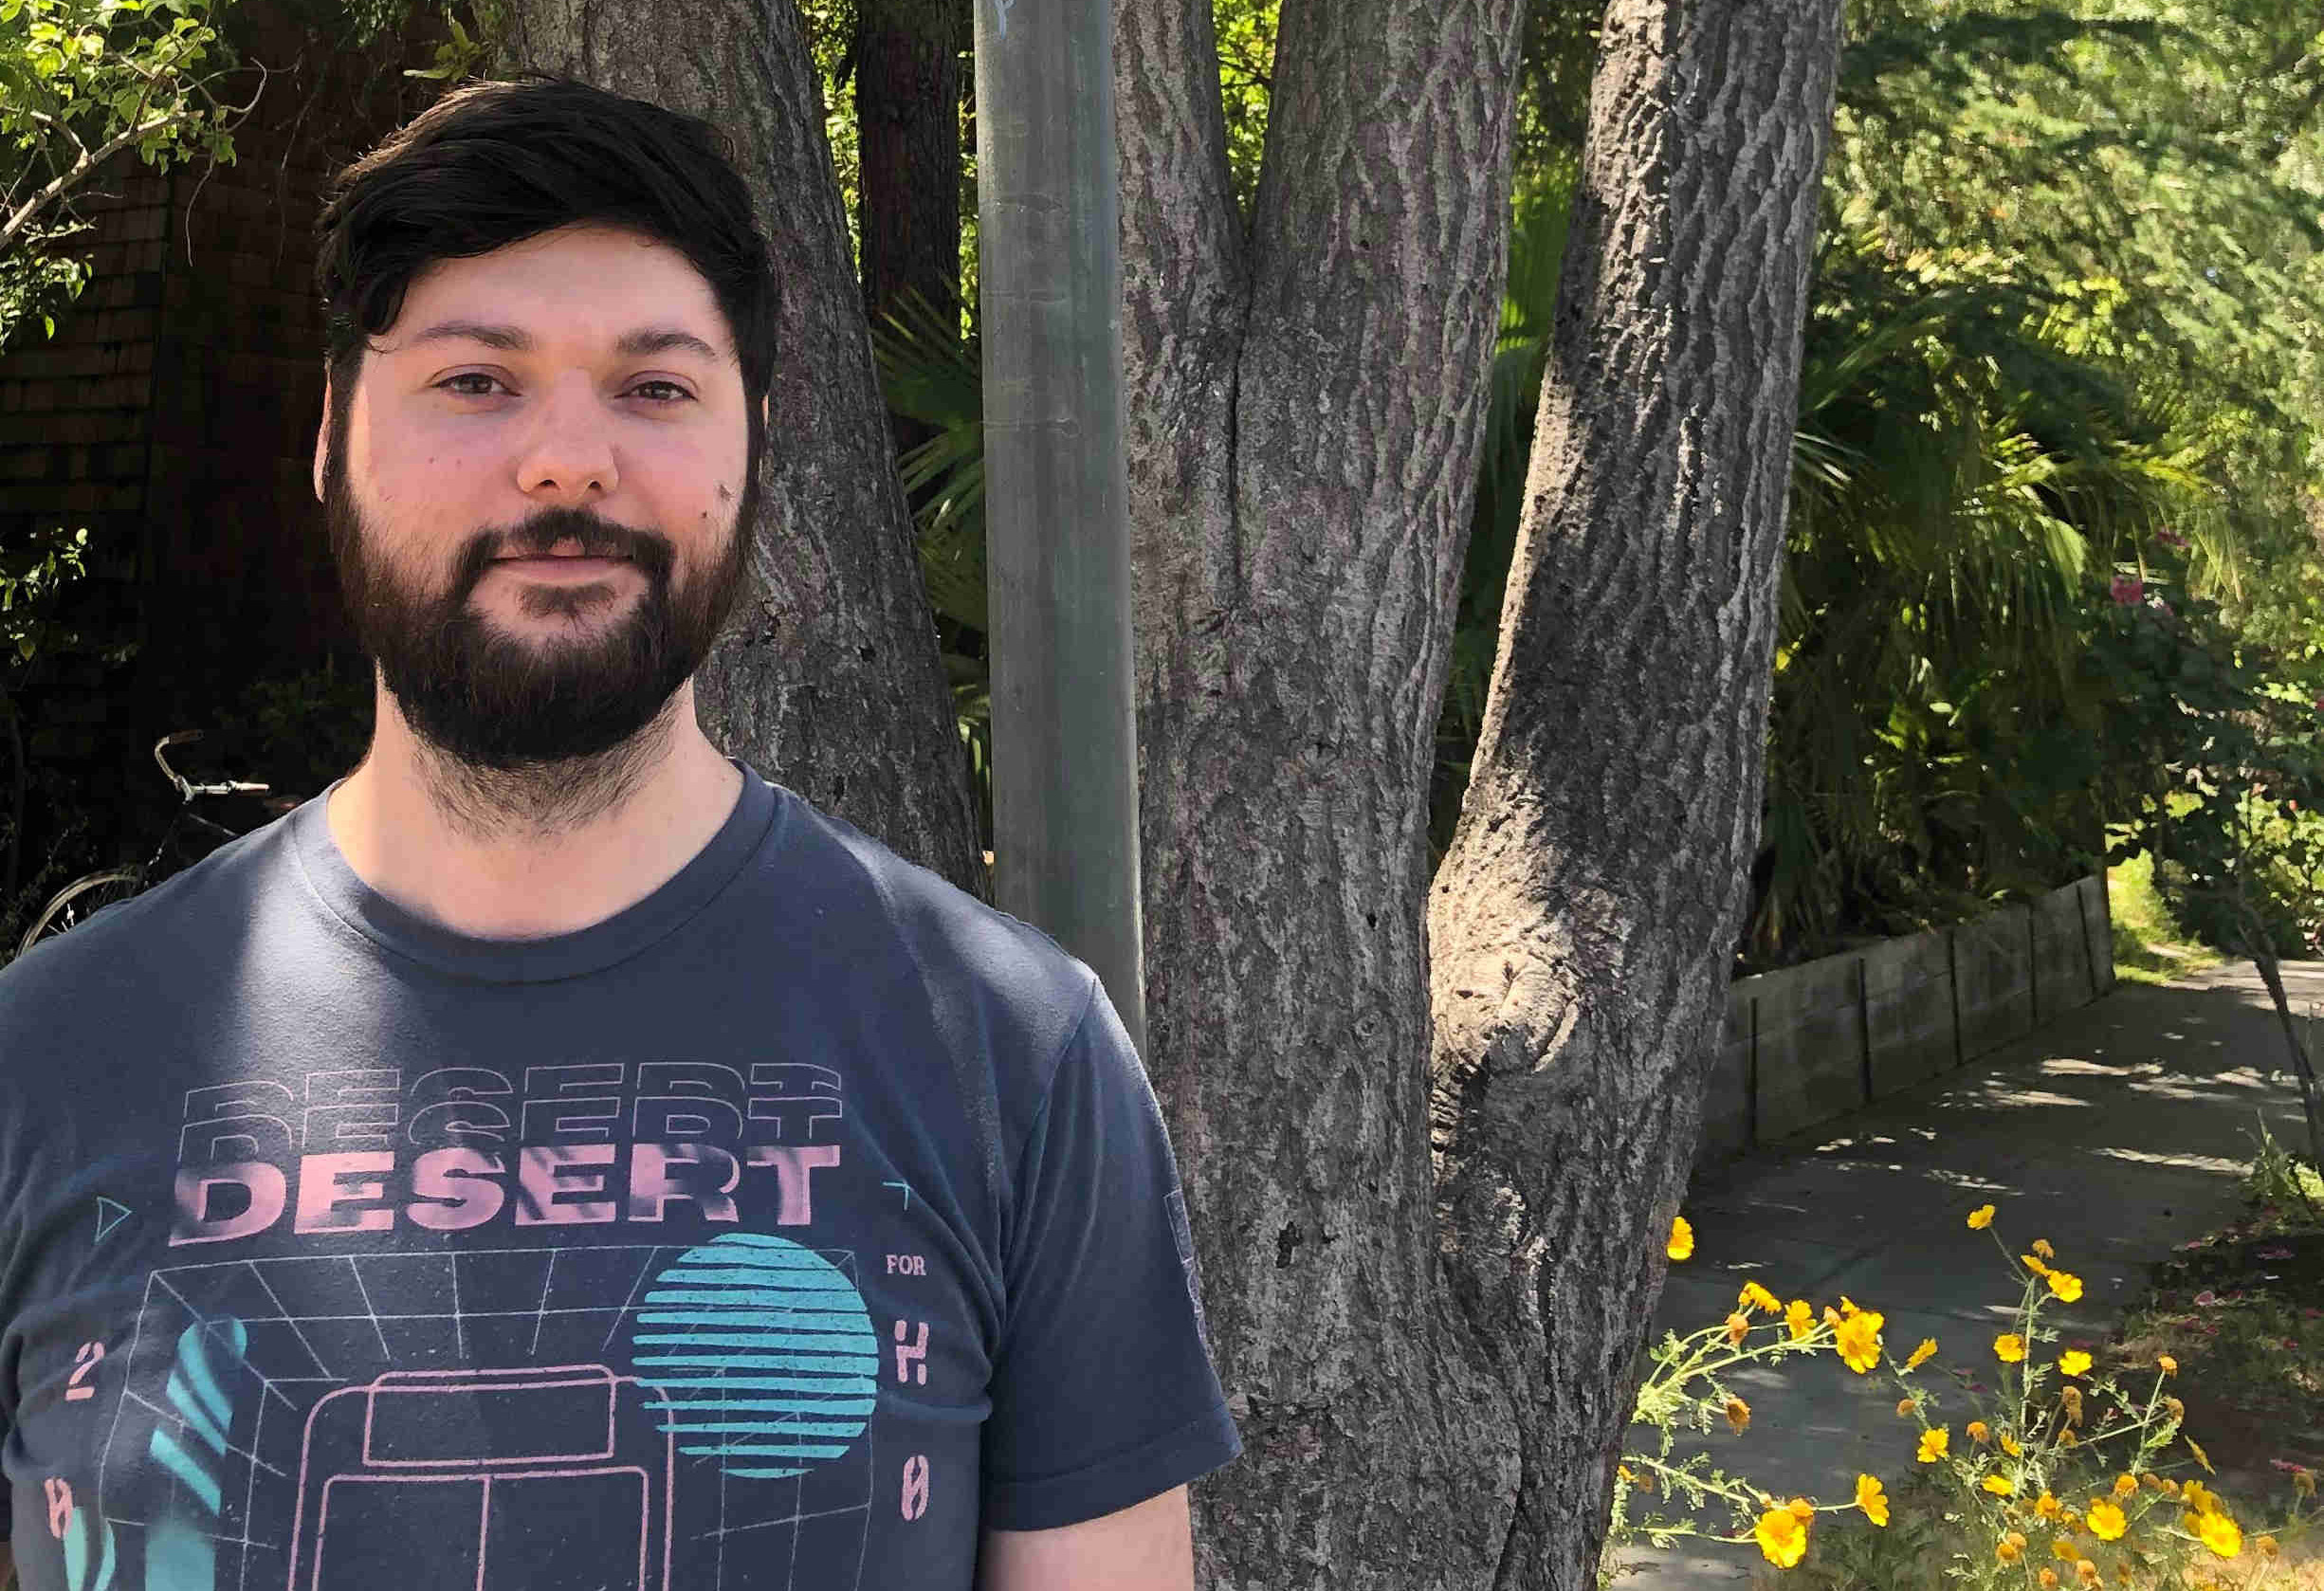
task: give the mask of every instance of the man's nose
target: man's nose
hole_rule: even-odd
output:
[[[600,497],[612,496],[619,484],[612,440],[612,421],[588,373],[573,372],[543,386],[518,456],[518,485],[526,495],[562,503],[588,502],[593,486]]]

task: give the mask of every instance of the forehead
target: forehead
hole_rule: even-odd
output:
[[[432,261],[412,277],[395,321],[377,340],[383,353],[452,348],[461,340],[522,351],[558,345],[625,345],[624,352],[641,352],[634,335],[641,331],[686,334],[730,360],[734,356],[723,316],[706,281],[681,251],[664,243],[626,229],[581,223],[542,233],[480,255]],[[655,348],[690,352],[684,338],[653,338]]]

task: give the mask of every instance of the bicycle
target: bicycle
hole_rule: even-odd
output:
[[[101,870],[69,882],[47,902],[17,944],[15,954],[21,956],[42,939],[58,936],[82,924],[106,906],[130,899],[165,875],[156,871],[187,822],[214,835],[213,845],[237,837],[237,832],[192,810],[197,796],[267,794],[268,784],[231,780],[208,783],[192,782],[172,768],[165,755],[168,748],[201,738],[201,730],[182,730],[164,737],[153,747],[153,756],[161,772],[180,793],[180,806],[152,854],[141,864]]]

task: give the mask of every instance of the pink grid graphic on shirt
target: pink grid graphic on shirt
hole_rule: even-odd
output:
[[[739,1482],[713,1461],[674,1454],[659,1393],[613,1362],[656,1276],[688,1246],[665,1244],[298,1256],[203,1263],[151,1272],[137,1331],[123,1355],[127,1383],[116,1409],[95,1501],[105,1524],[124,1533],[150,1529],[154,1481],[142,1458],[151,1435],[176,1417],[160,1393],[166,1346],[191,1326],[206,1331],[237,1322],[250,1335],[247,1362],[236,1363],[238,1421],[216,1471],[224,1504],[205,1535],[217,1547],[216,1591],[337,1591],[325,1553],[334,1532],[418,1490],[378,1490],[401,1481],[435,1494],[437,1513],[464,1483],[474,1490],[477,1576],[493,1567],[488,1534],[510,1499],[540,1508],[547,1487],[588,1488],[590,1509],[639,1510],[635,1579],[615,1570],[608,1582],[668,1591],[673,1564],[700,1564],[687,1591],[746,1591],[796,1585],[807,1562],[838,1560],[837,1591],[859,1583],[878,1470],[869,1431],[843,1461],[784,1482]],[[555,1422],[560,1439],[495,1454],[423,1452],[414,1434],[430,1424],[395,1411],[437,1394],[447,1407],[558,1391],[595,1395],[585,1437],[571,1417]],[[823,1257],[851,1278],[858,1272],[852,1253],[831,1250]],[[653,1428],[647,1454],[620,1432]]]

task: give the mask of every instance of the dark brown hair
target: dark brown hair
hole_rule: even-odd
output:
[[[756,454],[759,402],[771,385],[777,304],[768,251],[727,138],[710,123],[566,77],[530,72],[457,87],[337,174],[317,221],[316,283],[326,306],[326,353],[336,405],[348,402],[369,340],[394,323],[413,277],[436,260],[482,255],[562,226],[585,221],[622,227],[674,247],[703,275],[724,317],[740,363]]]

